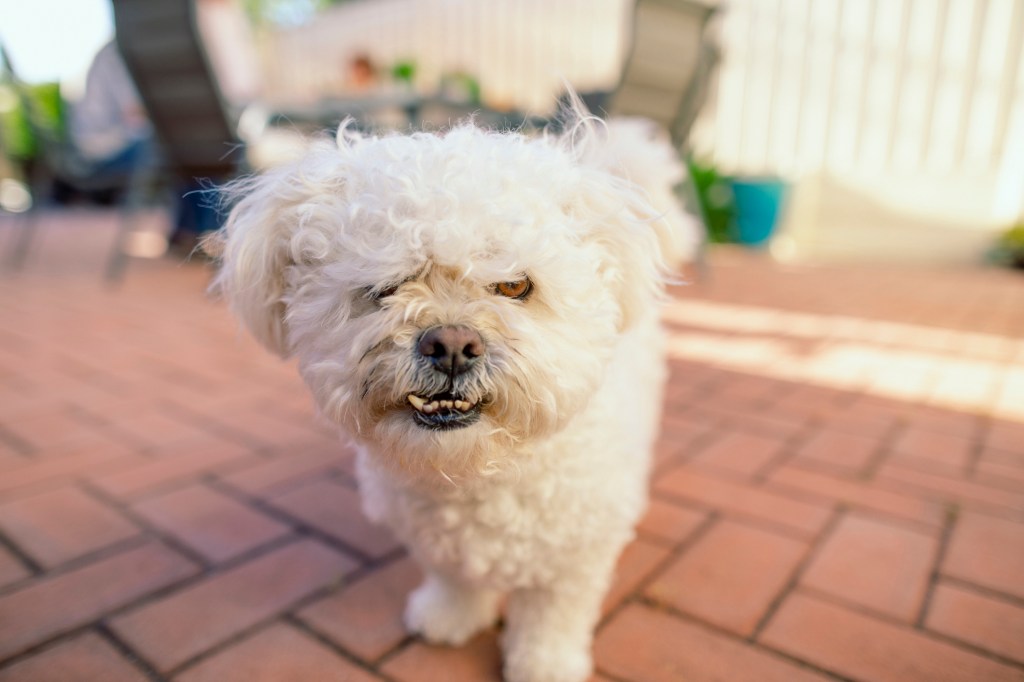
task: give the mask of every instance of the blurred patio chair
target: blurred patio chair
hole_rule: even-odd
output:
[[[6,266],[14,271],[23,267],[36,232],[40,208],[56,180],[75,190],[87,193],[124,189],[124,207],[121,224],[129,227],[134,223],[141,193],[150,180],[151,158],[140,156],[136,162],[108,168],[100,168],[82,156],[64,129],[65,105],[54,85],[54,92],[48,107],[44,107],[37,92],[19,78],[4,48],[0,44],[0,80],[14,96],[16,104],[23,113],[23,120],[29,145],[33,147],[31,157],[24,159],[25,179],[30,188],[31,206],[21,217],[20,224],[12,238],[6,257]]]
[[[693,124],[707,97],[711,77],[719,59],[718,49],[708,32],[708,26],[718,8],[707,0],[637,0],[633,18],[632,41],[619,84],[611,95],[605,108],[613,116],[642,116],[656,121],[668,131],[677,149],[684,150]]]
[[[633,18],[632,41],[619,84],[602,105],[609,116],[641,116],[658,122],[668,133],[674,146],[681,156],[689,177],[689,135],[700,110],[707,99],[713,74],[720,58],[718,47],[709,30],[709,25],[719,9],[712,0],[636,0]],[[707,220],[696,194],[692,177],[680,189],[681,197],[688,209],[701,218],[704,233],[694,266],[699,279],[708,275],[705,256],[707,241]]]
[[[182,186],[201,184],[214,187],[233,177],[238,171],[244,155],[236,130],[236,122],[230,116],[199,33],[194,0],[113,0],[114,20],[117,45],[139,93],[161,147],[165,171]],[[107,270],[108,277],[116,279],[123,273],[129,255],[126,247],[131,237],[129,232],[121,231]]]

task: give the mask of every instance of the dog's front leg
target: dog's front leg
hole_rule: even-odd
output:
[[[494,624],[497,620],[500,596],[497,592],[466,585],[431,571],[427,570],[424,582],[410,595],[405,612],[405,624],[409,631],[420,635],[429,642],[434,644],[461,645],[476,633]]]
[[[611,566],[580,566],[582,575],[564,576],[564,580],[548,588],[517,590],[509,595],[506,627],[503,636],[505,682],[582,682],[590,676],[593,667],[591,654],[593,631],[599,618],[601,605],[610,581]]]

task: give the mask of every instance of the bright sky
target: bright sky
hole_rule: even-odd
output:
[[[19,75],[27,82],[64,81],[84,76],[94,54],[113,34],[110,0],[0,0],[0,36]]]

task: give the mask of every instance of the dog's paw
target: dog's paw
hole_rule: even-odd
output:
[[[593,669],[592,659],[589,651],[583,648],[564,646],[541,646],[528,651],[507,652],[504,667],[504,678],[506,682],[584,682],[589,679]]]
[[[410,595],[404,614],[405,627],[413,634],[418,634],[430,643],[457,646],[463,644],[478,632],[495,624],[498,614],[498,596],[490,592],[453,588],[429,579]]]

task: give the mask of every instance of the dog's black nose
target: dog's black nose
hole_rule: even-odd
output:
[[[421,336],[417,344],[417,350],[420,355],[430,360],[435,369],[453,377],[469,370],[485,352],[485,346],[479,333],[469,327],[446,325],[429,329]]]

